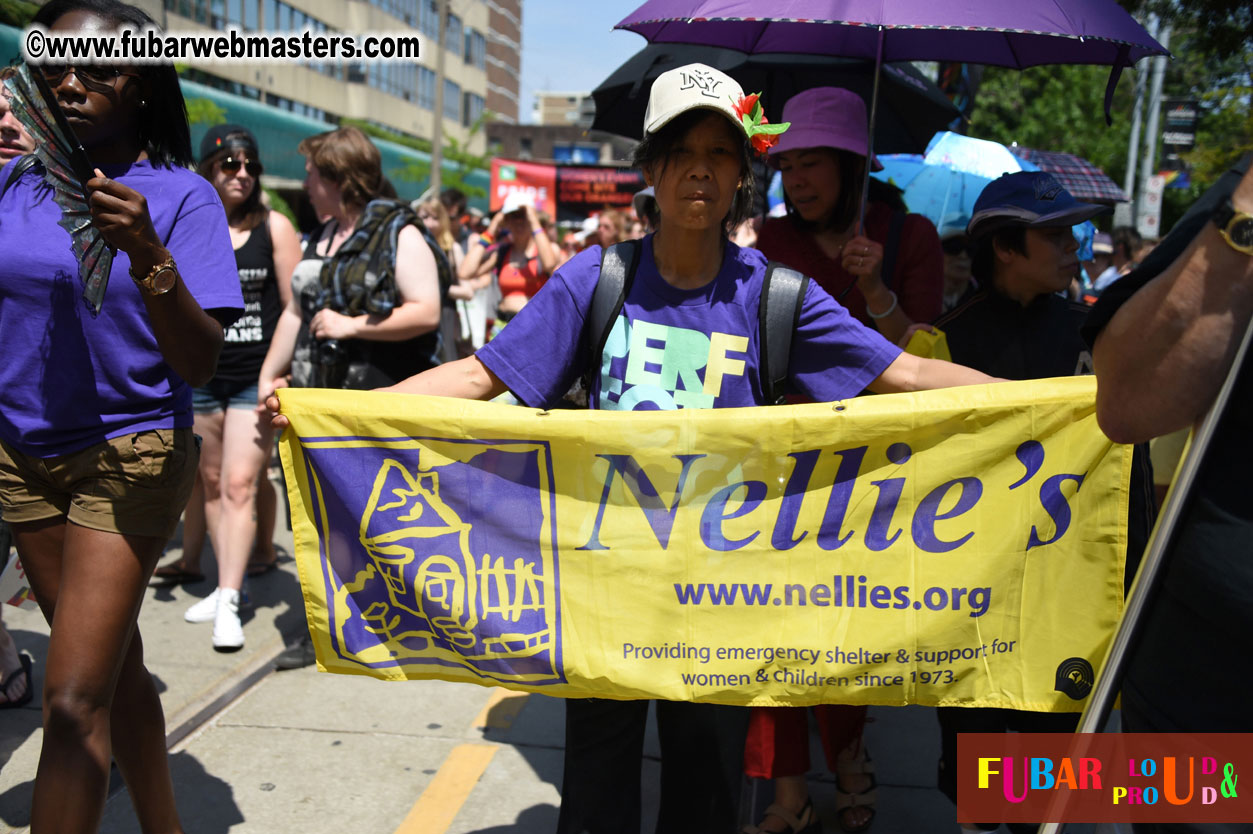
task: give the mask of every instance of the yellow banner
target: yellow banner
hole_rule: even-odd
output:
[[[488,403],[365,392],[282,389],[282,409],[291,422],[280,444],[290,493],[298,564],[319,665],[325,670],[394,679],[442,678],[566,696],[692,700],[744,705],[903,704],[989,706],[1079,712],[1122,609],[1130,449],[1107,440],[1095,425],[1093,377],[1076,377],[781,407],[653,412],[542,411]]]

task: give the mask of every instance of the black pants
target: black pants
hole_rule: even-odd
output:
[[[743,748],[749,712],[743,708],[681,702],[655,701],[661,752],[661,792],[656,834],[690,834],[694,832],[726,834],[735,830],[742,773]],[[641,828],[641,761],[649,702],[594,699],[567,699],[566,704],[566,742],[558,834],[639,834]]]
[[[949,799],[956,804],[957,737],[959,733],[1026,732],[1032,733],[1049,732],[1074,733],[1081,715],[1077,713],[1048,713],[996,708],[940,707],[935,710],[941,729],[941,757],[938,769],[938,787]],[[1006,823],[1011,834],[1035,834],[1039,827],[1037,823]],[[997,823],[976,824],[983,830],[996,830]]]

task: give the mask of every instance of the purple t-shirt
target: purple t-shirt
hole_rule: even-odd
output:
[[[656,269],[650,236],[645,238],[634,280],[606,344],[592,398],[594,407],[612,410],[745,407],[764,404],[759,374],[759,303],[767,262],[760,252],[727,243],[721,268],[714,281],[696,290],[680,290],[667,283]],[[562,266],[502,332],[475,355],[525,404],[537,407],[558,401],[583,372],[589,360],[583,329],[599,273],[601,248],[593,245]],[[901,350],[854,318],[812,280],[804,298],[790,356],[789,383],[794,390],[823,403],[858,395],[896,359]]]
[[[151,429],[192,426],[191,389],[162,359],[140,292],[129,275],[130,261],[123,251],[116,254],[100,315],[93,319],[81,298],[82,287],[68,232],[57,224],[61,211],[39,173],[30,170],[13,183],[0,202],[0,356],[0,439],[27,455],[47,457],[76,451],[113,437]],[[129,165],[100,166],[106,175],[143,194],[157,234],[176,262],[182,279],[202,308],[224,310],[228,319],[242,313],[242,296],[224,210],[212,185],[190,170],[156,167],[145,161]],[[6,181],[9,169],[0,170],[0,184]]]

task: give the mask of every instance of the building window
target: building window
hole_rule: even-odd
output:
[[[465,62],[481,69],[485,69],[486,63],[486,37],[481,33],[472,29],[466,29],[465,36],[465,50],[464,54]]]
[[[242,7],[241,0],[228,0],[227,5],[227,17],[230,24],[238,26],[242,23]]]
[[[523,160],[527,160],[531,159],[533,154],[531,137],[519,137],[519,158]]]
[[[419,6],[418,13],[418,28],[424,34],[437,40],[439,32],[439,16],[437,0],[418,0]]]
[[[461,116],[461,90],[459,85],[449,80],[445,79],[444,94],[444,116],[449,119],[456,120],[460,120]]]
[[[466,127],[472,127],[482,114],[485,108],[485,102],[482,97],[467,91],[464,95],[462,109],[462,124]]]
[[[418,66],[418,105],[425,109],[433,111],[435,107],[435,99],[436,73],[428,68]]]
[[[259,10],[258,6],[259,0],[243,0],[243,25],[245,29],[256,30],[259,24]]]
[[[456,15],[450,13],[447,17],[444,45],[451,55],[458,57],[462,56],[463,40],[463,29],[461,19]]]

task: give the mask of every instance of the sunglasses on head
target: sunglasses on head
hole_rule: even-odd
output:
[[[38,68],[41,74],[51,85],[59,84],[71,71],[85,85],[101,87],[111,87],[117,78],[125,76],[130,77],[139,77],[139,72],[125,71],[110,65],[92,65],[78,66],[66,64],[53,64],[43,63]]]
[[[956,236],[942,240],[942,248],[945,254],[954,256],[969,252],[969,242],[967,238],[962,236]]]
[[[249,160],[245,161],[239,158],[232,156],[226,156],[219,164],[221,170],[227,174],[236,174],[243,166],[249,176],[257,177],[261,174],[263,169],[261,163],[256,160]]]

